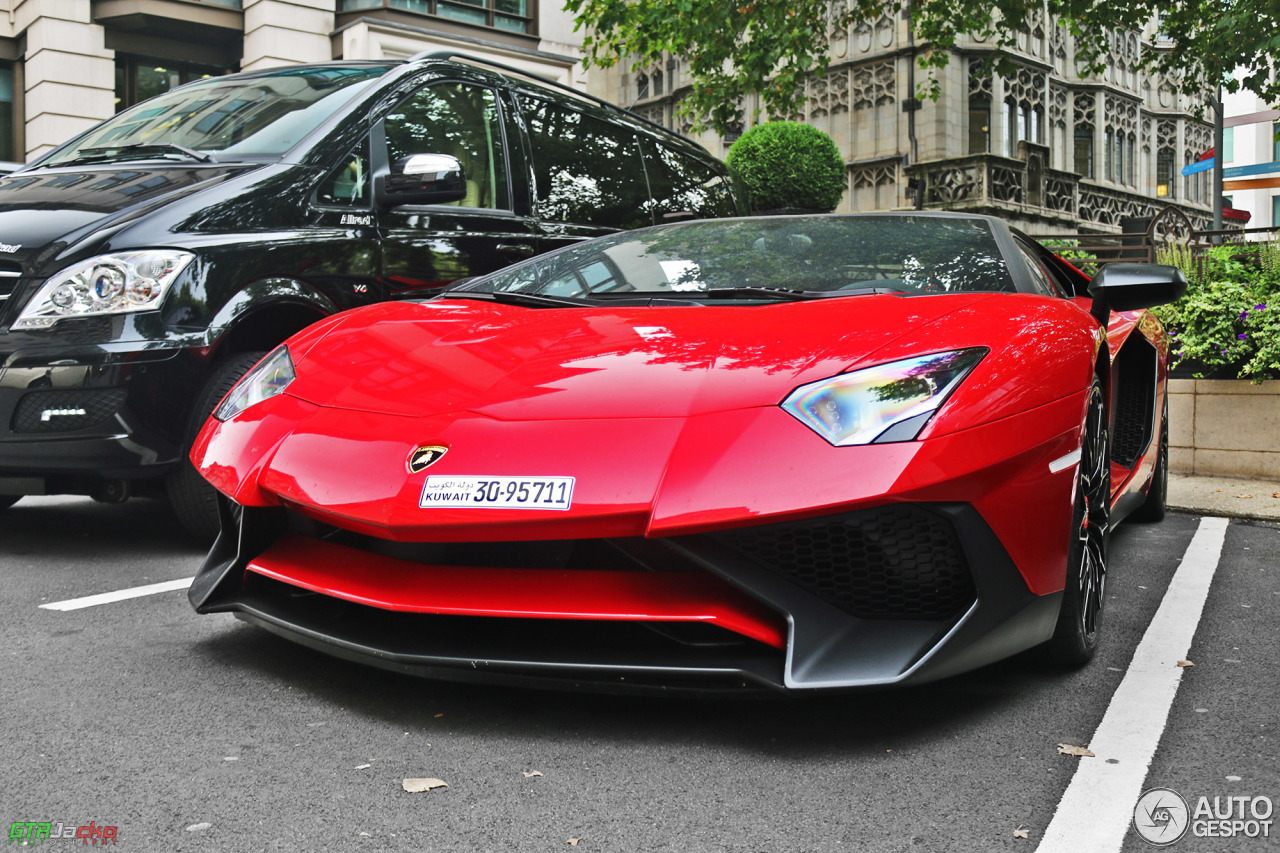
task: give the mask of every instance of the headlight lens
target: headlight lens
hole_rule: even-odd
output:
[[[835,446],[864,445],[869,443],[913,440],[931,416],[987,352],[987,348],[969,348],[919,356],[843,374],[798,387],[783,402],[781,407]]]
[[[294,367],[286,347],[282,345],[264,358],[240,379],[215,410],[212,415],[219,421],[227,421],[254,405],[283,392],[295,377]]]
[[[64,269],[47,280],[30,301],[12,327],[16,330],[51,328],[58,320],[69,317],[94,316],[154,310],[178,275],[195,258],[191,253],[177,250],[147,250],[101,255]]]

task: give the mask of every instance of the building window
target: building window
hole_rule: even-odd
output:
[[[1114,138],[1114,134],[1111,128],[1107,128],[1104,133],[1104,179],[1113,183],[1116,179],[1116,171]]]
[[[650,87],[648,75],[644,73],[636,74],[636,100],[641,100],[649,97],[650,93]]]
[[[20,159],[16,156],[15,145],[14,86],[14,72],[11,65],[3,64],[0,68],[0,160],[14,161]]]
[[[379,8],[400,9],[512,32],[531,34],[537,32],[534,25],[535,13],[532,7],[532,0],[339,0],[339,12]]]
[[[1234,161],[1234,127],[1228,127],[1223,129],[1223,163]]]
[[[1174,156],[1172,148],[1160,148],[1157,153],[1156,169],[1157,197],[1174,198]]]
[[[1125,183],[1131,186],[1137,187],[1136,135],[1131,133],[1127,138],[1126,167],[1126,178]]]
[[[1271,223],[1272,227],[1280,226],[1280,195],[1272,196],[1272,216]]]
[[[117,54],[115,72],[115,108],[117,112],[188,82],[226,73],[224,69],[191,65],[163,60]]]
[[[1280,161],[1280,122],[1275,122],[1272,127],[1273,137],[1273,161]]]
[[[1074,133],[1074,152],[1075,170],[1083,177],[1091,179],[1095,178],[1094,163],[1094,130],[1091,124],[1081,123],[1076,126]]]
[[[1028,141],[1039,142],[1041,119],[1038,109],[1034,112],[1028,103],[1024,102],[1020,104],[1009,99],[1006,104],[1005,156],[1013,157],[1017,156],[1017,146],[1020,141]]]
[[[968,153],[974,154],[990,152],[990,99],[984,96],[971,96],[969,100],[969,108]]]

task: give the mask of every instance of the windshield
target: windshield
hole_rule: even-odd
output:
[[[200,81],[152,98],[111,118],[75,142],[42,161],[41,165],[165,156],[199,159],[208,153],[220,160],[281,155],[346,103],[363,87],[358,85],[388,72],[390,64],[320,68],[288,68],[246,77],[216,78]]]
[[[596,239],[459,286],[460,291],[535,294],[558,297],[594,297],[614,294],[659,293],[682,298],[738,297],[748,299],[799,294],[835,296],[869,292],[934,293],[1016,291],[989,224],[980,219],[900,215],[778,217],[707,221],[663,226]]]

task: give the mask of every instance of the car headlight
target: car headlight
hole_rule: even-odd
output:
[[[913,440],[954,389],[987,353],[988,349],[979,347],[923,355],[846,373],[798,387],[782,402],[782,408],[832,444],[838,446]]]
[[[295,377],[295,370],[286,346],[282,345],[264,358],[240,379],[213,412],[213,416],[220,421],[226,421],[254,405],[283,392]]]
[[[50,328],[59,320],[71,317],[95,316],[154,310],[178,275],[195,258],[191,253],[177,250],[144,250],[101,255],[66,268],[48,279],[35,294],[12,327],[16,330]]]

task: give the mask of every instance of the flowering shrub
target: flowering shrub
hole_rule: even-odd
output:
[[[1204,255],[1192,257],[1190,250],[1177,246],[1157,252],[1157,262],[1177,266],[1186,274],[1191,285],[1182,300],[1154,309],[1172,335],[1173,368],[1184,375],[1217,378],[1247,378],[1257,382],[1267,379],[1280,379],[1280,241],[1265,243],[1211,247]]]

